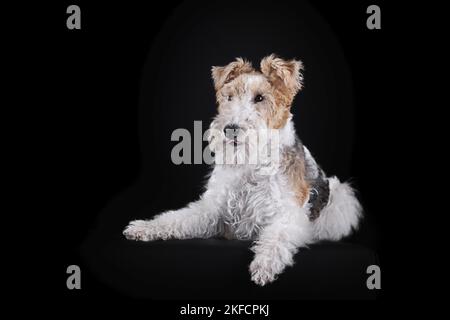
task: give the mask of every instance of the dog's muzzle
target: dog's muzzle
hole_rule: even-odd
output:
[[[225,137],[231,141],[232,141],[235,146],[238,144],[238,139],[239,131],[241,128],[236,124],[229,124],[225,126],[223,130],[224,130]]]

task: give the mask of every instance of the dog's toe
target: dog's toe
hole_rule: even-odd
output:
[[[141,220],[137,220],[130,222],[130,223],[123,232],[123,235],[129,240],[134,240],[147,241],[151,240],[150,237],[150,233],[148,221]]]
[[[274,281],[276,279],[275,278],[272,273],[268,271],[263,269],[258,269],[260,270],[255,270],[251,275],[251,280],[256,284],[261,286],[265,286],[265,285]]]
[[[254,260],[250,265],[249,269],[250,271],[251,276],[251,280],[258,285],[263,286],[269,283],[274,281],[276,278],[274,272],[262,262],[257,260]]]

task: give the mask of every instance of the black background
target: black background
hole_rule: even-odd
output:
[[[200,192],[201,173],[206,172],[206,167],[197,165],[187,169],[174,168],[168,161],[169,153],[149,155],[153,143],[163,150],[171,147],[164,124],[166,113],[191,124],[190,111],[174,112],[162,109],[162,114],[152,112],[150,117],[142,117],[142,84],[148,73],[143,74],[150,50],[160,30],[179,3],[166,2],[155,5],[150,4],[110,3],[96,4],[79,1],[82,12],[82,30],[67,30],[65,10],[70,3],[63,2],[47,7],[45,27],[42,31],[42,48],[37,45],[33,47],[45,56],[43,74],[47,78],[48,100],[40,114],[50,119],[44,128],[50,159],[45,170],[47,182],[52,185],[52,203],[46,215],[48,223],[57,234],[58,240],[50,249],[57,261],[47,264],[58,296],[67,300],[126,298],[101,283],[93,275],[83,274],[83,291],[68,291],[65,286],[65,268],[71,264],[84,265],[80,255],[80,246],[91,231],[95,232],[100,212],[130,186],[140,182],[152,185],[152,210],[176,208],[195,198]],[[310,4],[331,28],[342,50],[343,58],[350,73],[351,89],[343,96],[353,100],[354,112],[349,112],[350,119],[335,114],[329,123],[341,121],[355,127],[341,139],[351,138],[353,149],[344,151],[341,158],[336,147],[342,140],[331,130],[314,138],[315,128],[297,130],[305,143],[317,146],[316,156],[327,172],[352,179],[360,192],[360,197],[368,214],[361,233],[353,240],[373,248],[379,256],[383,270],[384,292],[389,282],[388,236],[390,217],[386,205],[391,199],[380,201],[380,190],[385,189],[386,172],[391,171],[396,161],[386,161],[386,154],[396,147],[391,115],[396,113],[387,102],[390,93],[388,84],[396,79],[385,79],[392,62],[386,56],[396,41],[392,19],[395,9],[380,1],[376,2],[382,9],[382,30],[368,30],[365,25],[367,15],[364,10],[373,2],[365,1],[342,3],[318,1]],[[176,70],[188,86],[195,86],[197,80],[206,89],[204,101],[213,101],[213,91],[208,72],[192,78],[188,72],[180,68]],[[181,188],[186,192],[167,193],[171,181],[177,179],[181,173],[189,186]],[[214,104],[204,113],[194,113],[192,120],[207,120],[214,112]],[[274,51],[290,59],[291,55],[304,59],[302,55],[292,51],[295,46]],[[249,49],[248,58],[258,65],[258,60],[268,53]],[[217,64],[224,64],[230,61],[229,53],[217,53]],[[257,48],[263,47],[265,41],[270,42],[270,37],[260,36],[255,39]],[[308,77],[314,78],[305,59],[306,69],[305,82],[308,91]],[[112,218],[118,224],[134,216],[133,211],[128,217]],[[158,166],[151,179],[146,170],[153,165]],[[255,2],[255,15],[248,19],[257,19],[261,10]],[[152,123],[144,128],[141,121],[152,118]],[[302,115],[300,97],[297,101],[299,110],[293,113]],[[134,213],[144,215],[141,208],[133,208]],[[186,106],[199,105],[186,100]],[[314,101],[305,101],[312,109]],[[188,42],[185,49],[188,53],[191,49]],[[174,128],[183,126],[175,121]],[[315,57],[306,51],[311,61]],[[319,116],[311,110],[308,115]],[[330,156],[339,158],[337,164]],[[328,138],[334,141],[326,146]],[[139,144],[144,138],[147,145]],[[144,165],[146,160],[155,162]],[[344,106],[345,100],[337,103]]]

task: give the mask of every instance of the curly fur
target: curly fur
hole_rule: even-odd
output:
[[[211,125],[212,132],[209,136],[210,148],[215,151],[216,163],[206,185],[206,190],[200,199],[179,210],[163,212],[150,220],[138,220],[130,222],[123,234],[129,239],[145,241],[168,239],[206,238],[220,236],[230,239],[253,240],[252,251],[256,254],[249,267],[252,281],[259,285],[264,285],[275,280],[285,267],[293,264],[293,257],[299,248],[323,239],[338,240],[357,228],[362,209],[352,189],[348,184],[339,182],[336,177],[326,178],[309,151],[296,136],[290,111],[293,98],[302,86],[301,61],[287,61],[272,55],[263,59],[261,63],[261,72],[255,71],[249,62],[239,59],[224,67],[213,67],[212,72],[219,107],[217,115]],[[316,220],[310,219],[311,205],[308,201],[318,179],[329,185],[329,196]],[[277,151],[281,156],[275,159],[265,156],[272,138],[262,141],[259,133],[274,129],[278,135]],[[249,133],[256,132],[258,140],[265,142],[256,149],[258,161],[254,163],[245,162],[249,155]],[[237,124],[240,129],[234,140],[235,145],[227,149],[231,142],[224,133],[224,127],[230,123]],[[262,101],[254,102],[256,94],[264,97]],[[222,160],[227,153],[227,161]]]

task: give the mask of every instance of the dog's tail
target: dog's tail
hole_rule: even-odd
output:
[[[338,240],[350,234],[353,229],[357,229],[359,221],[362,216],[362,207],[355,195],[354,191],[348,183],[341,183],[337,177],[329,177],[330,196],[328,204],[323,209],[320,213],[319,217],[314,221],[313,226],[314,238],[317,240]]]

